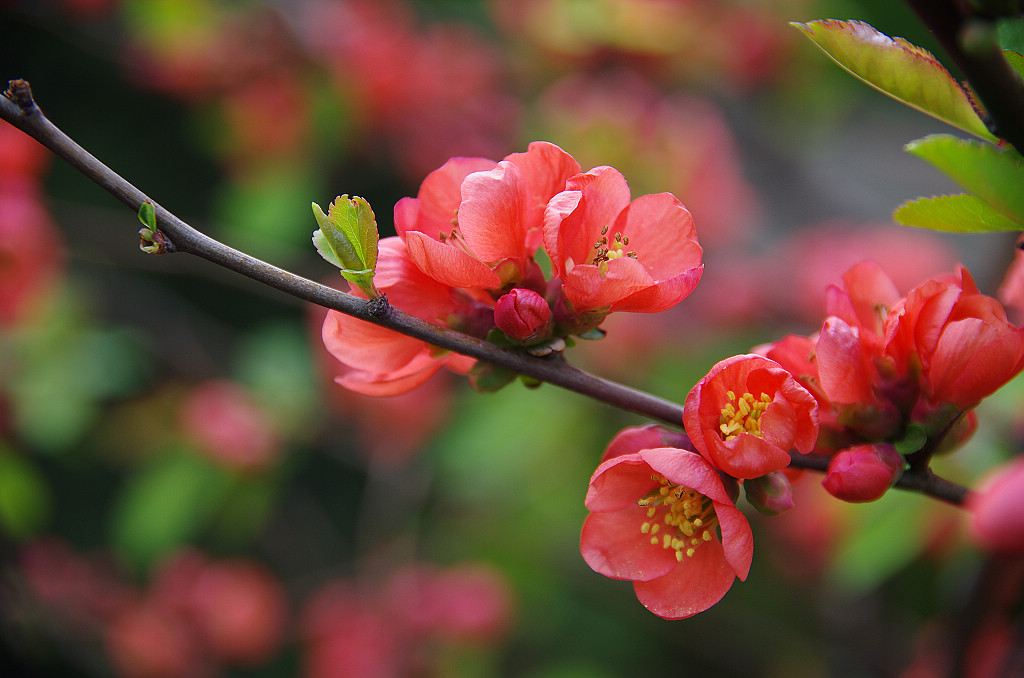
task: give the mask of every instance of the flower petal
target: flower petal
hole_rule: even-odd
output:
[[[410,231],[405,234],[405,242],[411,259],[421,271],[434,280],[452,287],[481,288],[487,289],[499,287],[501,283],[500,278],[482,262],[456,247],[435,240],[418,231]]]
[[[675,551],[650,542],[650,537],[641,532],[641,526],[646,520],[646,510],[639,506],[635,505],[620,511],[605,513],[593,513],[586,518],[582,529],[580,545],[582,555],[585,561],[595,572],[616,579],[644,581],[661,577],[673,570],[677,564]]]
[[[634,587],[638,600],[651,612],[665,619],[683,619],[708,609],[722,599],[733,583],[735,574],[723,555],[721,544],[713,540],[696,549],[694,556],[685,558],[667,575],[648,581],[635,581]]]
[[[525,191],[518,166],[510,162],[502,161],[492,170],[471,173],[462,183],[462,200],[458,215],[459,228],[474,255],[482,261],[491,264],[507,259],[522,260],[526,256],[525,247],[526,235],[523,216]]]
[[[637,453],[615,457],[601,464],[592,476],[585,502],[587,509],[593,512],[617,511],[636,503],[659,484],[651,478],[652,469]]]

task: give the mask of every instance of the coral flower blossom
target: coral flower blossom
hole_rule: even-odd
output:
[[[330,311],[324,320],[322,335],[325,348],[349,369],[335,380],[344,387],[365,395],[388,396],[404,393],[420,385],[443,366],[463,375],[476,363],[472,358],[442,351],[423,342],[335,311]],[[391,237],[380,240],[375,283],[394,305],[425,321],[444,326],[460,321],[471,322],[475,307],[480,306],[488,319],[492,317],[493,309],[467,298],[461,298],[456,290],[441,284],[422,273],[409,259],[404,245],[398,237]]]
[[[395,205],[395,228],[407,245],[410,257],[422,271],[437,281],[451,286],[496,289],[510,282],[520,282],[530,274],[531,257],[540,244],[543,209],[549,199],[564,188],[566,180],[579,172],[579,164],[559,147],[545,142],[533,142],[526,152],[509,155],[499,163],[480,158],[453,158],[425,178],[416,198],[404,198]]]
[[[602,463],[592,477],[585,504],[591,513],[585,520],[581,536],[581,552],[588,565],[597,572],[614,579],[632,580],[638,600],[651,612],[666,619],[687,618],[711,607],[725,595],[736,577],[745,580],[752,561],[752,533],[746,518],[735,506],[717,470],[696,453],[679,448],[661,447],[615,456]]]
[[[988,550],[1006,555],[1019,556],[1024,555],[1024,492],[1024,457],[1018,457],[995,471],[986,479],[979,490],[968,497],[967,507],[972,515],[971,534],[976,542]]]
[[[778,363],[758,355],[749,354],[730,357],[718,363],[695,386],[685,399],[683,421],[696,450],[714,466],[736,478],[756,478],[788,466],[790,461],[789,450],[795,448],[804,454],[813,450],[818,434],[818,405],[814,397],[804,388]]]
[[[565,296],[576,314],[597,311],[659,312],[672,307],[692,292],[703,273],[702,254],[691,215],[677,198],[668,193],[645,195],[630,202],[630,193],[624,177],[614,168],[601,166],[567,180],[566,190],[554,196],[546,208],[544,226],[544,246],[553,261],[555,274],[563,283]]]

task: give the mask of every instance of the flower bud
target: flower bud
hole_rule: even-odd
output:
[[[967,506],[972,515],[970,531],[975,541],[987,550],[1005,555],[1018,556],[1024,554],[1024,499],[1024,457],[1019,457],[1013,461],[1001,467],[985,481],[978,491],[969,495]]]
[[[782,471],[775,471],[764,476],[744,481],[743,486],[747,500],[759,511],[766,515],[779,515],[795,505],[789,480]]]
[[[822,484],[828,492],[837,498],[848,502],[859,503],[877,500],[889,489],[901,473],[904,465],[903,459],[893,446],[887,443],[861,445],[842,450],[832,458]]]
[[[549,306],[542,296],[532,290],[521,288],[515,288],[497,300],[494,311],[495,326],[508,336],[522,342],[542,340],[548,338],[550,332],[549,321],[551,313]]]

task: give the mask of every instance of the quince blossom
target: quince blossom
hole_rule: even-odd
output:
[[[425,178],[416,198],[404,198],[395,205],[395,227],[408,249],[410,257],[424,273],[439,282],[453,287],[494,289],[540,276],[532,257],[539,245],[543,209],[550,198],[565,187],[566,180],[579,172],[579,164],[559,147],[545,142],[533,142],[525,153],[511,154],[499,163],[480,158],[453,158]]]
[[[689,393],[684,404],[683,423],[696,449],[710,464],[736,478],[748,479],[760,477],[788,466],[790,462],[789,450],[795,448],[803,453],[811,452],[815,444],[819,428],[817,416],[818,405],[814,397],[779,364],[761,356],[749,354],[730,357],[716,364],[709,372]]]
[[[967,507],[972,515],[970,526],[972,536],[977,543],[988,550],[1005,555],[1016,556],[1024,555],[1024,461],[1024,457],[1019,457],[1000,467],[988,477],[978,491],[968,496]]]
[[[590,313],[599,319],[613,311],[658,312],[670,308],[692,292],[703,272],[702,249],[698,243],[691,215],[675,197],[667,193],[644,195],[630,202],[630,193],[624,177],[614,168],[602,166],[570,178],[563,191],[549,200],[544,219],[544,246],[553,263],[555,276],[561,280],[570,313],[579,316]]]
[[[637,597],[644,606],[658,616],[668,619],[684,619],[711,607],[723,597],[737,577],[745,581],[752,559],[752,534],[748,522],[734,504],[725,483],[730,482],[732,491],[738,491],[733,480],[724,481],[717,470],[699,455],[685,448],[659,447],[618,454],[601,463],[591,479],[585,505],[591,513],[585,520],[581,536],[581,554],[592,570],[614,579],[632,580]],[[637,444],[656,435],[643,431],[618,445]]]
[[[332,310],[324,320],[322,336],[325,347],[334,357],[351,369],[334,380],[346,388],[367,395],[386,396],[404,393],[420,385],[443,366],[463,375],[476,363],[473,358],[440,351],[421,341]],[[488,318],[493,312],[491,306],[434,280],[419,270],[409,258],[404,244],[397,236],[380,240],[375,283],[393,304],[423,320],[442,326],[456,325],[474,335],[473,326],[479,318]]]

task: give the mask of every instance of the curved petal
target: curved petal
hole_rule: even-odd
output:
[[[646,512],[642,507],[635,506],[620,511],[605,513],[593,513],[586,518],[581,532],[580,547],[584,560],[595,572],[616,579],[643,581],[661,577],[673,570],[677,564],[675,551],[650,542],[651,537],[641,532],[641,526],[647,521]]]
[[[602,462],[627,454],[632,454],[644,449],[651,449],[661,447],[672,447],[691,450],[692,445],[685,433],[671,430],[661,425],[652,423],[644,425],[628,427],[619,432],[609,443],[602,458]]]
[[[564,190],[568,179],[581,171],[579,164],[574,158],[559,147],[548,142],[531,142],[526,152],[508,155],[505,159],[520,167],[526,187],[526,198],[524,202],[524,222],[528,252],[533,252],[540,244],[545,208],[549,200],[556,194]]]
[[[672,483],[690,488],[718,502],[726,502],[730,501],[717,470],[700,455],[696,453],[675,448],[656,448],[641,451],[639,455],[653,470],[662,475]]]
[[[475,157],[457,157],[449,160],[438,169],[430,173],[421,184],[417,197],[420,204],[415,229],[424,233],[433,239],[437,239],[439,233],[448,233],[452,228],[462,200],[461,187],[463,180],[473,172],[489,170],[496,166],[496,161]]]
[[[871,403],[875,401],[871,378],[873,371],[861,343],[858,328],[851,326],[840,318],[833,316],[826,319],[819,336],[816,347],[816,358],[821,386],[832,402],[845,404],[850,403]]]
[[[577,229],[581,227],[582,219],[582,213],[576,215],[576,210],[582,198],[582,192],[578,190],[568,190],[554,195],[545,208],[543,226],[543,245],[552,262],[555,272],[555,277],[561,277],[565,275],[567,266],[567,258],[563,255],[561,237],[563,229]]]
[[[632,294],[613,304],[610,311],[641,312],[652,313],[664,311],[674,306],[690,295],[702,277],[704,266],[700,266],[687,270],[672,278],[660,282]]]
[[[470,173],[462,183],[462,202],[459,209],[458,220],[460,230],[471,250],[478,259],[490,265],[505,259],[523,260],[526,254],[526,234],[523,215],[525,192],[519,169],[513,162],[501,161],[493,170]]]
[[[790,465],[791,459],[787,451],[770,442],[750,433],[741,433],[728,440],[722,440],[716,437],[708,440],[708,455],[712,464],[733,477],[740,479],[757,478]]]
[[[478,259],[455,247],[435,240],[418,231],[406,232],[405,240],[409,255],[412,260],[421,271],[434,280],[452,287],[481,288],[488,289],[500,287],[501,282],[497,275]]]
[[[651,468],[637,453],[616,457],[601,464],[592,476],[585,501],[586,508],[593,512],[612,512],[637,505],[637,501],[643,498],[659,484],[651,478]]]
[[[401,369],[412,361],[428,347],[425,343],[398,333],[332,310],[326,315],[322,329],[322,337],[325,348],[338,360],[353,368],[372,373],[388,373]]]
[[[674,570],[662,577],[648,581],[635,581],[634,588],[638,599],[649,611],[665,619],[683,619],[708,609],[721,600],[734,582],[735,574],[723,555],[721,545],[714,540],[699,547],[693,557],[686,558],[676,566]]]
[[[721,531],[723,554],[735,574],[741,581],[745,581],[752,563],[753,547],[752,531],[747,519],[739,509],[731,503],[723,503],[715,502],[715,509]]]
[[[628,250],[636,252],[638,260],[655,280],[664,280],[701,265],[703,251],[698,242],[692,216],[679,200],[670,193],[660,193],[640,196],[631,202],[617,217],[612,232],[620,232],[629,239]]]
[[[365,395],[378,397],[393,396],[409,392],[422,384],[441,368],[441,362],[433,358],[425,351],[402,368],[393,372],[383,373],[376,373],[355,369],[335,378],[336,382],[347,389]]]
[[[656,283],[640,263],[628,256],[607,262],[607,271],[603,273],[598,266],[591,264],[577,265],[562,278],[565,295],[573,305],[577,313],[592,309],[607,307],[639,291],[652,287]]]

